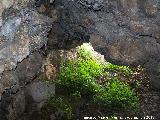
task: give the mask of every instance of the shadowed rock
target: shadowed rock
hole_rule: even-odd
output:
[[[58,17],[55,22],[52,32],[56,35],[51,37],[56,39],[49,39],[50,45],[57,45],[57,43],[63,46],[68,45],[74,41],[79,39],[80,40],[85,39],[86,42],[89,37],[89,40],[92,44],[95,50],[99,52],[104,55],[106,60],[116,64],[131,65],[135,66],[136,65],[144,65],[149,72],[154,71],[154,73],[159,74],[160,52],[160,8],[160,3],[156,0],[102,0],[104,1],[98,0],[94,1],[95,0],[58,0],[53,4],[55,4],[53,8],[56,12]],[[160,77],[152,80],[154,85],[158,88],[160,87]],[[93,9],[94,3],[101,5],[100,9],[96,10]],[[56,32],[54,28],[59,28]],[[52,11],[50,15],[54,15]],[[154,65],[158,67],[151,67]],[[84,38],[83,36],[89,36]],[[154,76],[155,74],[150,75]]]

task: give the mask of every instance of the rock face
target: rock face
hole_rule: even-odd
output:
[[[58,37],[59,45],[61,42],[65,43],[63,38],[67,38],[68,42],[72,43],[74,39],[78,40],[79,39],[85,39],[91,38],[89,40],[93,46],[95,50],[103,54],[108,61],[118,64],[129,65],[143,65],[147,70],[149,72],[155,87],[160,88],[159,63],[160,65],[160,39],[159,35],[160,31],[160,2],[157,0],[96,0],[72,0],[74,1],[66,0],[58,0],[54,3],[55,5],[54,10],[59,15],[54,25],[58,25],[55,27],[61,29],[62,32],[52,30],[55,35],[59,34],[62,38]],[[53,41],[49,43],[54,45]],[[82,36],[88,36],[84,38]],[[53,12],[50,13],[53,15]]]
[[[85,42],[91,42],[95,50],[104,55],[106,60],[117,64],[130,65],[143,65],[150,75],[154,86],[160,89],[160,12],[160,4],[159,0],[1,0],[0,3],[0,120],[15,120],[24,113],[29,105],[41,106],[41,102],[45,100],[49,90],[53,92],[54,86],[48,86],[42,82],[36,81],[36,77],[42,72],[41,68],[49,55],[52,60],[59,61],[59,52],[55,51],[59,49],[68,49],[73,48]],[[46,74],[50,79],[50,73],[54,73],[54,68],[58,63],[54,63],[52,64],[48,63],[45,65],[48,72]],[[51,53],[48,51],[55,49],[57,49]],[[47,49],[44,53],[43,48]],[[39,89],[40,86],[43,89]]]
[[[153,85],[159,89],[160,87],[159,68],[160,58],[159,53],[160,55],[160,46],[159,42],[160,38],[159,36],[160,28],[160,13],[159,9],[160,7],[160,3],[156,0],[119,0],[115,1],[109,0],[104,3],[104,7],[101,12],[93,13],[89,13],[91,18],[94,22],[96,32],[91,36],[90,40],[96,50],[104,54],[106,59],[117,64],[130,65],[143,65],[147,70],[151,76]]]
[[[1,46],[0,53],[0,60],[1,58],[0,65],[0,73],[1,73],[5,70],[10,70],[15,68],[17,64],[17,62],[21,62],[27,56],[32,52],[35,50],[39,49],[44,45],[47,43],[46,36],[48,31],[51,26],[51,22],[50,19],[39,14],[33,10],[29,9],[30,8],[25,8],[18,11],[12,8],[11,8],[2,13],[4,14],[4,18],[2,18],[7,20],[3,21],[2,20],[2,24],[0,33],[1,43],[0,48]],[[9,13],[9,17],[8,15]]]
[[[54,91],[54,85],[51,91],[51,86],[46,86],[45,83],[37,84],[40,82],[35,83],[32,82],[35,78],[41,71],[41,68],[43,61],[45,58],[43,54],[40,49],[47,44],[47,36],[50,29],[52,25],[52,21],[49,17],[39,14],[37,10],[35,9],[34,2],[30,0],[2,0],[0,3],[0,61],[0,120],[15,120],[25,112],[28,101],[32,97],[28,96],[29,92],[28,85],[34,84],[36,88],[40,87],[43,89],[37,89],[36,91],[40,97],[43,101],[47,99],[46,95],[48,94],[47,89],[49,89],[52,94]],[[39,104],[36,100],[31,103]],[[35,96],[30,93],[33,98]]]

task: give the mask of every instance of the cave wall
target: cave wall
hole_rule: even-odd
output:
[[[81,35],[76,33],[81,33],[88,38],[95,50],[104,55],[106,60],[116,64],[134,66],[141,65],[145,67],[151,79],[153,86],[159,89],[160,87],[160,81],[159,83],[160,78],[159,74],[160,70],[160,25],[160,0],[72,0],[74,1],[66,0],[58,0],[54,2],[55,6],[55,9],[59,15],[58,23],[61,28],[65,31],[65,36],[69,36],[69,38],[74,40],[75,36],[77,36],[81,39]]]
[[[48,17],[38,13],[38,12],[35,8],[35,1],[29,0],[1,0],[0,3],[0,120],[15,120],[19,117],[26,111],[30,108],[29,113],[33,110],[31,109],[37,110],[40,105],[47,99],[49,93],[55,93],[54,85],[49,85],[42,81],[37,81],[33,80],[41,73],[41,67],[45,58],[44,54],[41,50],[42,47],[47,45],[47,36],[52,26],[52,20]]]

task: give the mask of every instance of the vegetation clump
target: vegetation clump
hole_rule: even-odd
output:
[[[105,61],[100,61],[99,58],[95,57],[94,52],[93,50],[89,48],[89,49],[86,47],[91,47],[87,44],[85,44],[78,48],[78,58],[75,60],[67,60],[62,62],[61,65],[60,69],[60,73],[56,80],[54,80],[55,85],[56,83],[57,91],[56,89],[57,93],[50,101],[54,107],[61,109],[64,113],[66,117],[66,119],[73,119],[77,114],[77,109],[80,108],[84,107],[84,105],[92,106],[96,106],[94,110],[96,111],[100,111],[107,110],[111,111],[118,110],[124,110],[122,111],[131,110],[137,110],[139,102],[138,97],[135,92],[133,88],[131,88],[129,84],[121,79],[118,75],[119,73],[124,75],[125,76],[129,76],[134,72],[130,68],[126,66],[122,66],[114,65]]]
[[[103,89],[100,93],[95,95],[94,98],[95,103],[97,103],[97,105],[106,107],[107,108],[111,110],[112,109],[123,109],[121,110],[125,109],[125,110],[129,109],[133,109],[135,110],[138,104],[138,99],[133,90],[131,90],[131,88],[126,84],[117,79],[111,79],[103,88]]]

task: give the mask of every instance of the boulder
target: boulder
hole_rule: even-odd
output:
[[[50,84],[44,81],[45,82],[39,81],[35,81],[37,82],[34,82],[26,87],[25,91],[26,105],[26,109],[27,113],[31,113],[39,110],[39,112],[41,108],[51,95],[55,94],[55,86],[52,84]]]

